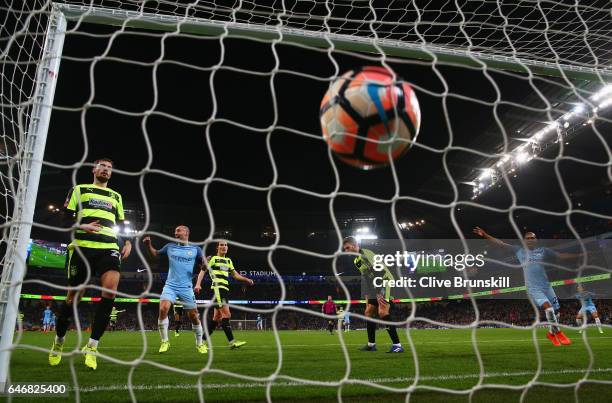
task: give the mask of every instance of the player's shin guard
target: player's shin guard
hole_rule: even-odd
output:
[[[63,303],[60,307],[56,322],[56,334],[58,338],[63,339],[66,333],[70,323],[70,321],[73,315],[73,308],[72,304]]]
[[[203,340],[203,328],[201,324],[201,323],[197,325],[192,324],[192,329],[194,330],[195,334],[196,341],[196,345],[198,345],[202,344]]]
[[[223,318],[221,322],[221,325],[224,332],[228,341],[232,342],[234,339],[232,331],[229,320],[228,318]]]
[[[166,316],[166,318],[162,320],[158,320],[158,327],[160,335],[161,341],[164,342],[168,341],[168,334],[169,320]]]
[[[386,329],[391,339],[393,344],[400,344],[400,341],[397,332],[396,326],[392,325],[387,325]],[[391,319],[390,315],[384,316],[386,317],[381,318],[381,320],[386,321],[391,321]]]
[[[545,312],[546,318],[549,323],[549,328],[551,332],[551,333],[555,334],[559,332],[559,328],[556,326],[558,323],[556,315],[554,311],[554,308],[550,307],[550,308],[545,309]]]
[[[105,331],[108,325],[110,320],[110,316],[114,302],[114,298],[108,298],[102,297],[96,309],[94,317],[90,339],[97,341],[101,338]]]
[[[367,321],[367,328],[368,342],[372,344],[375,344],[376,327],[376,323],[371,321]]]

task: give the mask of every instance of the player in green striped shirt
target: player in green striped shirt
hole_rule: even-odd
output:
[[[208,320],[208,331],[211,336],[219,321],[223,330],[232,349],[237,348],[247,343],[246,342],[234,340],[233,334],[229,322],[231,315],[228,303],[229,287],[229,274],[231,273],[234,279],[253,285],[253,280],[243,276],[236,271],[230,258],[226,256],[228,249],[227,241],[220,241],[217,245],[217,253],[215,256],[208,258],[208,267],[201,270],[198,275],[194,291],[198,294],[201,290],[201,283],[206,272],[208,270],[212,283],[211,288],[214,294],[213,304],[215,303],[213,318]]]
[[[115,331],[116,329],[118,318],[118,314],[125,311],[125,309],[123,310],[117,310],[115,306],[113,306],[110,315],[110,320],[109,324],[112,331]]]
[[[365,295],[366,303],[365,316],[371,318],[377,315],[381,320],[389,322],[391,321],[390,311],[391,305],[390,287],[382,288],[378,288],[374,286],[374,278],[380,277],[384,280],[394,280],[393,276],[387,267],[383,265],[383,270],[379,271],[374,271],[374,251],[360,247],[355,237],[346,237],[343,241],[343,251],[359,254],[354,260],[355,267],[360,271],[362,277],[362,281],[365,286]],[[400,353],[404,352],[398,336],[396,327],[393,325],[387,325],[387,330],[393,344],[387,353]],[[367,325],[368,344],[360,349],[363,351],[376,351],[376,343],[375,339],[376,327],[376,323],[368,320]]]
[[[113,162],[107,158],[95,160],[93,168],[93,183],[78,185],[71,189],[64,205],[66,221],[75,229],[74,238],[69,247],[66,265],[69,286],[75,287],[88,283],[94,275],[100,276],[100,285],[107,290],[101,292],[101,300],[97,305],[92,325],[91,335],[87,344],[83,349],[86,366],[93,370],[97,368],[96,356],[98,343],[108,325],[120,276],[121,259],[125,260],[130,254],[132,245],[130,241],[126,240],[121,252],[119,250],[117,235],[113,228],[124,220],[124,211],[121,195],[107,186],[112,174]],[[49,364],[56,367],[61,361],[64,339],[76,306],[83,294],[82,290],[72,289],[68,291],[66,301],[59,308],[56,329],[56,336],[49,355]]]

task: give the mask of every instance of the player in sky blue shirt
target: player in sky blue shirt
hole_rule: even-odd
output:
[[[523,239],[527,249],[526,251],[522,245],[511,245],[500,240],[490,235],[480,227],[476,227],[473,231],[475,234],[488,240],[499,247],[511,250],[520,263],[523,269],[525,284],[529,298],[540,308],[544,310],[549,326],[549,331],[546,336],[555,346],[572,344],[571,342],[559,328],[557,325],[558,321],[555,311],[559,309],[559,302],[546,273],[546,264],[551,264],[560,259],[570,259],[581,255],[570,253],[559,253],[547,248],[538,246],[538,241],[534,232],[526,232]]]
[[[49,306],[47,306],[43,313],[43,332],[47,332],[50,330],[51,324],[51,320],[53,312],[52,311]]]
[[[345,310],[343,319],[344,331],[347,332],[350,330],[350,312]]]
[[[585,290],[583,284],[577,284],[577,292],[574,297],[579,300],[581,304],[581,307],[576,317],[576,322],[579,327],[583,327],[583,319],[585,326],[588,322],[588,317],[587,313],[590,313],[594,320],[598,328],[599,333],[603,333],[600,319],[596,308],[592,298],[594,293]],[[583,328],[578,332],[582,333]]]
[[[192,280],[194,271],[198,270],[206,264],[204,256],[200,247],[189,244],[190,229],[184,225],[178,225],[175,230],[176,243],[169,243],[163,246],[160,250],[156,250],[151,243],[150,237],[144,237],[143,241],[147,246],[149,254],[154,257],[161,255],[166,255],[169,262],[169,272],[160,299],[160,306],[158,323],[161,339],[160,353],[166,353],[170,346],[168,338],[168,329],[169,323],[168,312],[172,304],[176,303],[177,299],[181,302],[192,323],[192,328],[195,332],[196,340],[196,347],[199,353],[207,354],[207,345],[203,341],[203,330],[198,313]]]

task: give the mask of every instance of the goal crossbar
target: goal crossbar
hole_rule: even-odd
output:
[[[271,41],[276,40],[283,42],[328,49],[332,43],[335,49],[379,54],[381,49],[388,56],[429,61],[436,59],[440,62],[480,68],[484,63],[488,68],[526,73],[528,68],[533,74],[560,77],[565,76],[570,79],[596,81],[612,79],[612,68],[597,68],[530,59],[516,56],[508,56],[458,48],[380,38],[371,38],[294,28],[283,26],[273,26],[226,21],[218,21],[202,18],[113,9],[98,7],[55,3],[54,7],[63,13],[68,20],[99,24],[163,31],[177,31],[183,33],[210,36],[218,36],[222,35]]]

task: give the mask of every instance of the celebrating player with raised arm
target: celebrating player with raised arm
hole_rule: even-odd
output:
[[[253,280],[243,276],[236,271],[234,267],[231,259],[227,257],[228,245],[226,241],[219,241],[217,245],[217,254],[209,259],[208,266],[203,268],[198,275],[194,289],[197,294],[201,291],[201,283],[206,272],[208,270],[212,283],[211,288],[214,294],[213,302],[215,305],[213,318],[208,321],[208,331],[211,336],[219,321],[223,330],[232,349],[238,348],[247,342],[234,340],[232,331],[229,320],[231,315],[228,303],[229,285],[229,274],[231,273],[234,279],[253,285]]]
[[[365,296],[366,302],[365,316],[372,318],[377,314],[381,320],[387,321],[391,321],[390,312],[391,302],[390,291],[390,287],[382,288],[376,288],[373,283],[374,278],[382,276],[383,279],[393,280],[393,277],[386,265],[383,270],[378,272],[373,269],[374,259],[374,253],[370,250],[364,248],[360,248],[356,238],[350,236],[343,239],[343,251],[360,254],[354,260],[355,267],[360,271],[363,281],[366,286]],[[367,326],[368,344],[360,349],[363,351],[377,351],[375,338],[376,330],[376,323],[368,319]],[[404,352],[398,336],[396,326],[392,325],[387,325],[387,330],[393,344],[387,353],[400,353]]]
[[[100,275],[100,285],[107,290],[101,292],[101,300],[97,305],[91,329],[91,333],[88,343],[83,349],[86,366],[93,370],[97,368],[96,354],[99,341],[108,325],[120,277],[120,269],[121,261],[127,259],[131,252],[131,242],[126,240],[120,254],[117,235],[113,227],[122,223],[124,219],[124,211],[121,195],[107,186],[112,174],[113,162],[107,158],[95,160],[93,170],[93,184],[78,185],[72,188],[64,204],[66,221],[75,226],[74,241],[69,245],[66,265],[69,285],[75,287],[83,284],[95,275]],[[66,301],[59,308],[57,317],[56,336],[49,355],[49,364],[54,367],[60,363],[64,342],[64,338],[74,311],[73,304],[78,304],[84,291],[68,290]]]
[[[204,354],[208,352],[206,343],[203,343],[203,329],[200,321],[195,298],[192,280],[195,267],[202,268],[206,263],[201,248],[193,245],[189,245],[189,237],[190,231],[187,226],[180,225],[176,227],[174,235],[177,240],[177,243],[168,243],[159,250],[154,249],[149,236],[142,238],[150,255],[154,257],[161,255],[167,255],[169,262],[169,272],[160,299],[158,326],[161,338],[159,353],[166,353],[171,345],[168,339],[168,330],[169,324],[168,313],[171,305],[176,303],[178,297],[192,322],[192,328],[195,332],[196,346],[198,352]]]
[[[559,253],[544,247],[539,247],[536,235],[532,232],[526,232],[523,237],[529,251],[526,251],[522,246],[512,245],[508,244],[490,235],[480,227],[476,227],[473,231],[475,234],[486,239],[499,247],[508,249],[514,253],[521,264],[523,268],[525,282],[528,296],[539,308],[544,310],[546,318],[549,323],[549,331],[546,336],[555,346],[572,344],[571,342],[559,328],[557,316],[555,312],[560,309],[558,299],[549,281],[544,267],[544,263],[553,261],[559,259],[570,259],[581,255],[578,254],[566,253]]]
[[[110,322],[109,324],[112,331],[115,331],[117,326],[118,316],[119,313],[124,312],[125,312],[125,308],[124,310],[117,310],[115,306],[113,306],[110,316]]]

